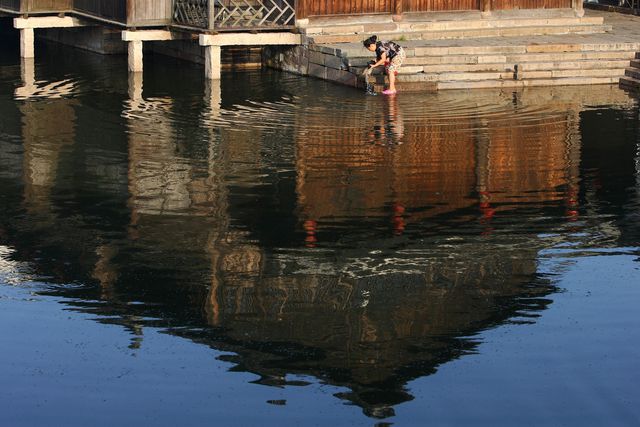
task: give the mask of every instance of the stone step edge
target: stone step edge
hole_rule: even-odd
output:
[[[565,17],[551,18],[523,18],[504,19],[459,20],[398,23],[391,22],[385,23],[347,23],[336,25],[326,25],[315,27],[307,27],[301,29],[303,33],[309,36],[318,35],[342,35],[371,33],[384,34],[396,32],[413,32],[459,30],[531,27],[563,26],[572,25],[589,25],[600,26],[604,25],[604,17],[595,17],[569,18]]]
[[[397,42],[408,41],[431,40],[441,40],[465,38],[477,38],[543,35],[578,34],[578,35],[597,34],[601,34],[612,31],[612,25],[574,25],[570,26],[523,27],[513,28],[501,28],[465,30],[451,30],[427,32],[424,31],[393,33],[384,34],[386,38]],[[363,33],[361,34],[337,35],[308,35],[316,44],[348,43],[359,42],[366,35],[373,33]]]
[[[502,64],[530,64],[531,67],[542,66],[539,64],[556,64],[579,63],[584,65],[596,62],[611,62],[615,61],[620,62],[625,61],[629,65],[634,51],[627,51],[611,52],[611,55],[604,55],[602,51],[594,52],[584,52],[578,57],[572,54],[565,57],[556,58],[552,59],[547,56],[543,56],[535,54],[528,54],[505,56],[507,55],[465,56],[419,57],[413,57],[405,63],[404,68],[415,67],[476,66]],[[346,63],[350,67],[363,69],[371,59],[364,56],[364,58],[347,58]],[[439,61],[444,58],[448,61]]]
[[[640,79],[637,79],[632,77],[626,76],[620,77],[619,86],[624,89],[629,90],[640,91]]]
[[[604,77],[600,78],[590,77],[580,77],[578,78],[533,79],[525,80],[492,80],[465,82],[464,81],[444,82],[438,82],[436,90],[472,89],[491,88],[511,88],[541,86],[570,86],[581,85],[604,84],[617,84],[619,81],[619,77]]]
[[[619,78],[625,75],[625,68],[619,68],[616,69],[586,70],[582,72],[575,72],[575,70],[558,70],[538,71],[520,74],[516,75],[513,71],[472,73],[441,73],[437,74],[433,73],[411,74],[400,75],[396,80],[400,83],[439,82],[464,81],[476,82],[496,80],[511,81],[550,79],[581,78]],[[370,81],[378,83],[386,81],[386,76],[382,75],[376,75]]]
[[[504,62],[476,64],[467,65],[468,68],[462,67],[457,68],[449,66],[452,64],[433,66],[434,65],[419,66],[421,65],[402,67],[400,70],[400,75],[430,74],[432,75],[452,73],[486,73],[515,72],[517,67],[519,73],[530,73],[554,71],[557,72],[566,72],[570,71],[581,72],[593,72],[605,70],[625,70],[629,64],[627,60],[613,61],[590,60],[590,61],[549,62],[509,63]],[[351,66],[348,70],[355,74],[361,74],[366,67]],[[639,71],[640,73],[640,69],[633,69]]]
[[[640,49],[640,43],[615,43],[611,44],[547,44],[541,45],[537,44],[527,45],[493,46],[460,46],[438,47],[423,47],[407,48],[407,56],[413,58],[421,57],[468,56],[513,56],[531,54],[556,54],[589,53],[607,52],[634,53]],[[371,59],[371,56],[366,53],[364,49],[358,49],[354,55],[349,55],[353,52],[348,49],[333,48],[333,54],[326,50],[319,50],[323,53],[332,54],[353,60],[358,59],[367,58]]]
[[[398,76],[398,82],[421,81],[466,81],[503,80],[527,80],[544,79],[567,78],[588,78],[621,77],[626,74],[624,68],[610,69],[584,70],[579,72],[576,70],[550,70],[519,73],[516,79],[516,73],[512,71],[496,72],[477,72],[427,73],[405,74]]]
[[[534,61],[526,62],[522,61],[518,62],[483,63],[479,64],[463,64],[481,70],[483,67],[496,68],[502,66],[512,70],[517,65],[520,72],[531,72],[553,70],[567,71],[574,70],[616,69],[625,68],[628,64],[628,60],[624,59],[620,60],[607,60],[595,59],[593,60],[571,60],[567,61],[539,62]],[[444,69],[455,64],[446,64],[442,65],[426,65],[422,66],[423,72],[436,72],[440,68]]]
[[[640,69],[636,68],[631,68],[631,67],[625,69],[625,76],[637,79],[640,79]]]

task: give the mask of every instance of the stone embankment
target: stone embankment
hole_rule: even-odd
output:
[[[373,55],[363,48],[360,41],[373,32],[384,39],[395,40],[406,48],[407,59],[398,78],[400,90],[429,90],[487,88],[512,88],[534,86],[617,84],[626,73],[629,77],[640,81],[637,69],[629,69],[631,62],[640,50],[640,18],[623,15],[589,11],[586,17],[543,17],[511,19],[465,19],[430,21],[382,22],[383,18],[376,18],[379,22],[354,22],[324,27],[321,22],[310,23],[305,29],[309,44],[270,52],[266,55],[268,66],[360,88],[365,82],[361,74]],[[385,76],[379,72],[370,79],[379,89],[385,82]]]

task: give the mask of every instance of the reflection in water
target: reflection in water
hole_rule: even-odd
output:
[[[243,95],[209,83],[202,97],[148,92],[140,74],[130,74],[128,98],[118,108],[60,96],[40,99],[44,89],[15,92],[22,121],[22,176],[12,176],[4,197],[15,197],[10,188],[21,188],[24,209],[7,205],[2,212],[0,242],[17,248],[11,259],[33,260],[33,268],[52,282],[84,284],[49,291],[74,298],[68,304],[127,328],[131,335],[130,349],[144,347],[143,332],[146,326],[164,326],[170,333],[235,354],[223,357],[241,370],[258,374],[260,385],[301,386],[306,383],[290,380],[291,374],[309,375],[349,389],[337,396],[358,405],[372,418],[392,417],[395,405],[413,399],[406,385],[412,379],[433,374],[441,364],[477,351],[477,333],[500,324],[533,322],[548,305],[555,286],[538,272],[539,252],[557,243],[557,233],[581,231],[581,149],[580,113],[590,105],[604,102],[629,107],[633,102],[612,88],[579,91],[556,89],[514,93],[441,94],[426,96],[340,98],[329,90],[323,96],[295,86],[301,82],[292,78],[279,83],[284,95],[257,92],[246,102]],[[77,111],[83,108],[107,109],[110,137],[78,137],[99,133],[93,115]]]

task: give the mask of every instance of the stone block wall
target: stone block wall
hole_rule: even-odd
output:
[[[309,76],[354,87],[360,87],[364,86],[364,81],[350,65],[348,60],[338,49],[312,44],[291,47],[273,46],[264,48],[264,64],[272,68],[304,76]]]
[[[51,41],[102,54],[110,55],[119,54],[125,54],[127,51],[127,46],[122,40],[122,33],[120,30],[101,27],[84,27],[80,28],[60,28],[40,29],[35,31],[36,37]]]

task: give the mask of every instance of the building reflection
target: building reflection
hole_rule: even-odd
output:
[[[394,415],[394,406],[413,398],[407,388],[408,381],[436,372],[440,365],[477,350],[479,332],[509,322],[531,322],[546,307],[554,287],[536,274],[539,252],[549,245],[538,233],[558,231],[579,214],[581,148],[579,112],[593,100],[571,93],[526,92],[511,100],[501,93],[488,103],[508,106],[497,114],[478,108],[464,114],[421,116],[398,100],[371,99],[366,106],[368,114],[329,113],[320,100],[297,112],[291,125],[276,135],[277,140],[293,141],[290,182],[275,191],[261,179],[272,163],[262,148],[274,134],[262,127],[239,128],[237,122],[219,126],[226,111],[219,87],[207,86],[198,117],[186,123],[179,113],[185,107],[169,96],[146,97],[139,76],[132,75],[122,117],[128,140],[127,165],[128,199],[116,214],[126,218],[123,233],[106,233],[94,216],[57,218],[51,236],[81,222],[83,255],[71,261],[87,269],[75,278],[99,283],[99,290],[89,287],[73,303],[77,309],[105,315],[105,321],[125,326],[132,334],[131,348],[143,345],[142,334],[148,323],[165,325],[168,332],[236,355],[224,357],[237,368],[258,375],[260,384],[279,386],[304,384],[290,379],[292,375],[314,376],[322,381],[348,389],[337,396],[360,406],[367,415],[380,419]],[[73,101],[64,100],[65,105],[35,105],[23,110],[25,201],[46,200],[56,183],[56,165],[63,146],[73,143]],[[58,117],[55,129],[45,130],[40,113]],[[286,246],[273,244],[273,233],[293,236]],[[275,208],[277,198],[295,200],[292,210]],[[532,219],[544,214],[555,219],[534,227]],[[275,224],[290,224],[293,230],[266,231]],[[253,222],[247,219],[257,215],[284,220]],[[78,235],[58,236],[58,245],[67,244]],[[36,141],[47,141],[45,150],[37,149]],[[531,104],[545,112],[532,111]]]

